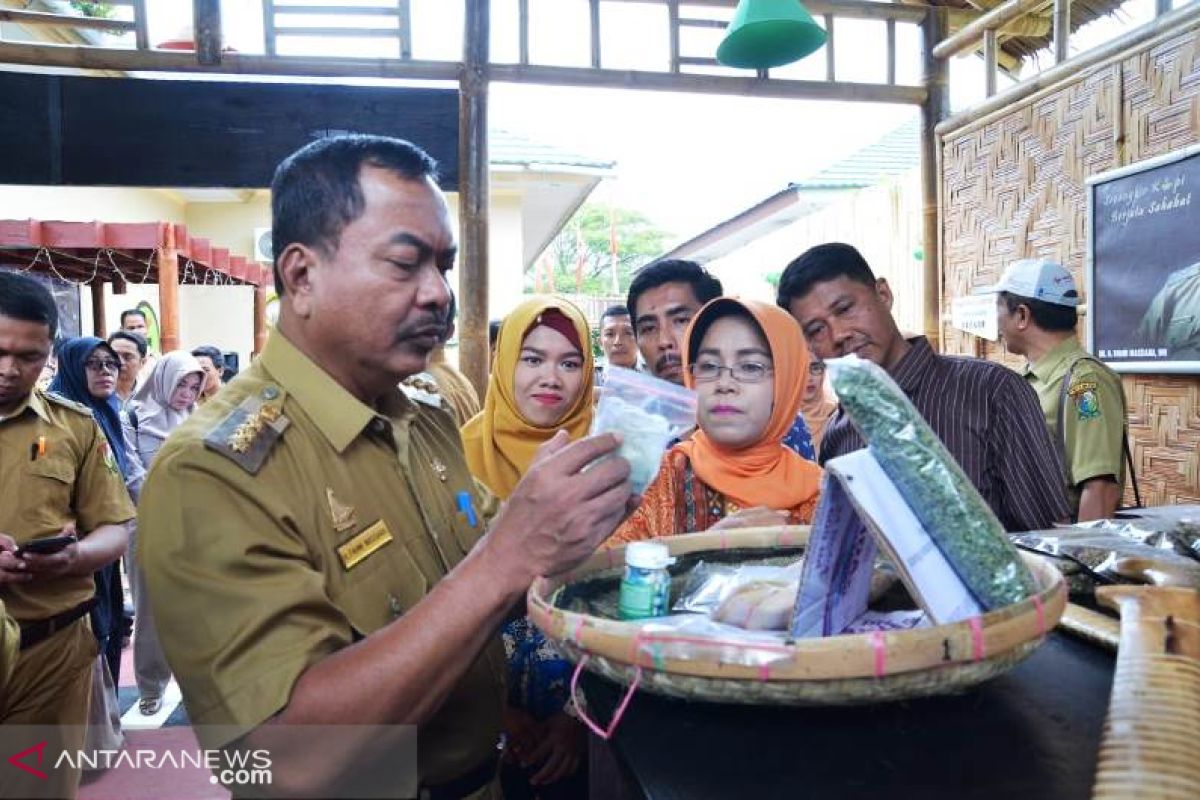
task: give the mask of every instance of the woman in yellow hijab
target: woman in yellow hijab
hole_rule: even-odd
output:
[[[566,301],[540,295],[523,302],[504,319],[498,334],[495,357],[482,411],[461,429],[470,472],[500,498],[507,499],[529,467],[539,446],[564,428],[573,440],[586,436],[592,423],[594,367],[587,320],[578,308]],[[511,621],[501,632],[508,663],[508,696],[504,714],[506,745],[501,773],[505,796],[586,797],[586,732],[580,722],[565,712],[571,666],[526,618]]]
[[[568,301],[538,295],[518,305],[505,319],[498,334],[496,354],[482,412],[468,421],[461,431],[470,472],[500,498],[507,499],[529,467],[539,446],[564,428],[573,440],[586,436],[592,423],[594,368],[587,320],[581,311]]]
[[[698,431],[668,451],[640,506],[605,543],[609,546],[636,540],[705,530],[719,525],[731,515],[751,516],[763,509],[782,513],[764,516],[793,524],[811,522],[819,495],[821,469],[782,444],[800,409],[810,357],[799,326],[789,314],[770,304],[722,297],[709,302],[694,317],[685,336],[685,382],[697,392]]]

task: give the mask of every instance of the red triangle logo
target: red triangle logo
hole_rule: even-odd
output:
[[[43,760],[44,751],[48,743],[46,740],[9,757],[8,762],[15,767],[31,774],[44,780],[48,780],[48,775],[45,773],[21,762],[24,758],[32,753],[36,752],[37,758],[37,764],[41,764]]]

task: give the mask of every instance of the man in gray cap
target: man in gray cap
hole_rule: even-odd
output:
[[[1025,376],[1037,393],[1051,433],[1063,449],[1069,498],[1078,521],[1112,517],[1122,496],[1125,479],[1124,451],[1127,432],[1126,401],[1119,376],[1084,350],[1075,333],[1079,296],[1070,272],[1057,263],[1043,259],[1025,259],[1009,265],[998,283],[988,290],[998,293],[997,305],[999,332],[1009,351],[1027,357]]]
[[[1200,360],[1200,262],[1172,273],[1154,298],[1143,317],[1136,334],[1136,341],[1144,346],[1160,348],[1165,347],[1169,358],[1177,360]]]

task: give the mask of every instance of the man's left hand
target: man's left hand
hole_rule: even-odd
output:
[[[543,724],[540,741],[534,751],[528,755],[527,762],[542,765],[530,779],[530,783],[535,786],[548,785],[570,776],[579,768],[586,751],[587,737],[583,724],[565,713],[561,712],[546,720]]]

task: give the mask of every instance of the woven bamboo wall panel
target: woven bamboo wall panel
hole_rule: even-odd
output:
[[[950,300],[994,282],[1010,260],[1034,256],[1053,257],[1071,270],[1082,290],[1087,246],[1085,180],[1092,175],[1200,143],[1200,29],[1191,29],[1153,46],[1144,46],[1108,66],[1095,68],[1051,92],[1026,100],[983,124],[949,133],[942,142],[942,314],[948,322]],[[1123,379],[1130,408],[1130,433],[1144,501],[1155,504],[1200,501],[1200,376],[1138,375]],[[1023,363],[998,346],[943,325],[944,351],[986,357],[1016,367]]]

